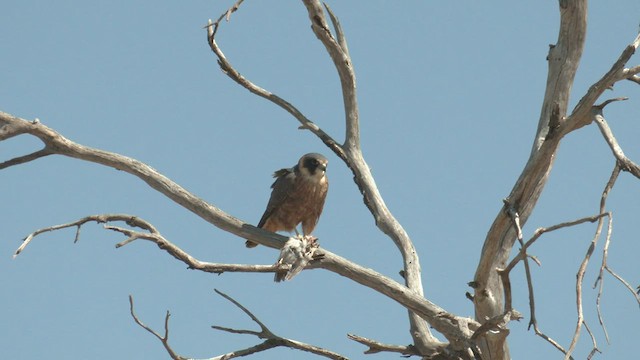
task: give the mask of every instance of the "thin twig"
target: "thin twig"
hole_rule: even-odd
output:
[[[364,354],[373,354],[383,352],[392,352],[399,353],[406,356],[410,356],[414,355],[419,356],[421,355],[413,345],[409,345],[405,346],[388,344],[381,343],[377,341],[359,336],[354,334],[347,334],[347,337],[352,340],[362,344],[369,347],[368,349],[364,351]]]
[[[637,291],[623,278],[615,272],[608,266],[607,265],[606,269],[610,274],[624,285],[632,294],[635,298],[640,308],[640,286],[639,286]]]
[[[243,76],[233,66],[226,57],[218,45],[215,39],[220,22],[229,12],[229,9],[214,23],[209,20],[209,24],[206,26],[208,42],[211,49],[218,58],[218,63],[222,71],[231,79],[254,94],[266,99],[293,115],[301,124],[300,128],[309,130],[317,136],[338,156],[343,159],[347,159],[341,146],[333,138],[322,130],[319,126],[309,119],[293,105],[279,96],[255,84]],[[237,10],[236,6],[233,11]]]
[[[37,159],[43,157],[54,154],[55,153],[46,147],[38,151],[22,156],[13,158],[4,162],[0,163],[0,170],[7,168],[11,166],[23,164]]]
[[[549,343],[564,354],[567,354],[567,351],[556,341],[541,331],[538,327],[537,323],[534,323],[533,326],[535,334],[543,339]],[[569,355],[569,359],[573,360],[573,357]]]
[[[15,252],[13,258],[17,257],[35,237],[43,233],[59,230],[71,227],[77,227],[74,242],[79,241],[80,229],[81,227],[88,222],[105,223],[109,222],[122,221],[131,226],[137,227],[148,231],[151,233],[157,233],[157,230],[148,222],[136,216],[125,214],[101,214],[95,215],[87,216],[76,221],[68,223],[46,227],[35,231],[26,236],[23,240],[23,242]]]
[[[260,331],[245,330],[241,330],[218,326],[211,326],[215,329],[227,332],[239,334],[248,334],[256,336],[262,339],[267,339],[266,343],[273,345],[272,347],[283,346],[311,353],[331,359],[342,360],[348,360],[347,358],[339,354],[326,349],[294,340],[281,337],[275,334],[249,310],[237,301],[228,295],[216,289],[214,291],[232,303],[252,319],[261,329]]]
[[[165,331],[164,336],[161,335],[151,328],[143,323],[137,316],[134,311],[134,304],[132,295],[129,295],[130,313],[136,323],[145,330],[153,335],[160,340],[166,350],[172,359],[177,360],[186,360],[187,358],[181,356],[175,353],[169,344],[169,323],[170,313],[168,310],[166,313],[164,324]]]
[[[639,166],[625,155],[603,115],[603,108],[608,104],[614,101],[626,100],[626,98],[617,98],[615,99],[610,99],[599,105],[593,107],[592,114],[593,120],[598,126],[602,134],[605,139],[618,163],[619,163],[622,170],[627,171],[634,175],[635,177],[640,179],[640,166]]]
[[[579,337],[582,324],[585,323],[583,312],[582,299],[582,285],[587,266],[594,251],[604,225],[603,218],[599,218],[595,233],[583,260],[580,265],[576,278],[576,295],[577,321],[575,330],[568,350],[565,356],[565,360],[567,360],[575,348]],[[599,210],[601,214],[607,214],[608,220],[607,239],[610,239],[612,228],[612,216],[610,212],[605,212],[607,199],[610,192],[615,184],[619,173],[618,166],[616,166],[613,171],[601,195]]]
[[[609,71],[605,74],[595,83],[589,88],[587,92],[580,100],[566,120],[563,124],[564,128],[561,132],[566,133],[587,125],[593,120],[589,115],[589,111],[592,111],[595,101],[611,86],[617,82],[632,77],[635,73],[624,68],[626,64],[633,55],[640,44],[640,34],[638,34],[632,43],[627,45]]]
[[[535,334],[541,337],[566,355],[569,360],[573,357],[557,342],[539,330],[536,318],[536,312],[534,291],[531,274],[528,264],[528,258],[527,249],[545,233],[550,232],[564,228],[581,224],[587,222],[599,222],[604,216],[610,216],[610,213],[602,213],[597,215],[586,217],[571,221],[558,224],[545,228],[538,228],[530,239],[524,244],[520,240],[521,246],[520,251],[504,269],[500,269],[498,272],[502,280],[503,286],[505,293],[505,309],[508,309],[510,305],[510,283],[509,276],[512,269],[516,266],[518,262],[523,261],[525,265],[526,274],[529,293],[530,319],[528,328],[533,327]],[[536,258],[536,263],[539,263]]]
[[[323,4],[329,15],[332,23],[335,30],[337,41],[340,47],[347,57],[351,57],[350,56],[346,39],[344,32],[338,18],[335,15],[332,10],[327,3],[323,3]]]
[[[596,352],[601,353],[601,352],[598,348],[595,336],[594,335],[586,322],[584,322],[584,326],[590,336],[593,345],[592,349],[587,357],[587,360],[589,360],[594,356]]]
[[[606,212],[601,214],[586,217],[571,221],[565,222],[548,227],[544,227],[536,229],[533,236],[525,243],[519,254],[514,257],[504,270],[508,272],[520,261],[524,258],[525,254],[525,250],[529,247],[544,234],[550,232],[564,228],[573,226],[588,222],[592,223],[598,221],[599,219],[608,215]]]
[[[273,337],[274,335],[268,328],[265,324],[260,321],[256,316],[245,307],[234,299],[222,292],[217,289],[214,289],[215,292],[229,301],[232,302],[235,306],[239,308],[252,319],[255,323],[259,325],[261,329],[261,331],[265,337]]]
[[[596,299],[596,304],[598,320],[604,332],[607,343],[610,343],[609,335],[606,327],[600,305],[603,292],[604,282],[603,272],[607,266],[608,253],[608,249],[611,242],[612,223],[612,215],[609,218],[609,224],[606,238],[602,253],[602,260],[598,276],[594,284],[594,289],[599,282],[599,287]],[[615,183],[621,169],[617,161],[603,193],[603,197],[601,199],[601,209],[604,209],[606,196]]]
[[[219,27],[221,21],[224,19],[228,22],[230,21],[231,14],[238,10],[240,5],[241,5],[244,0],[238,0],[235,4],[226,11],[220,15],[220,17],[215,21],[217,22],[213,23],[209,20],[209,24],[204,28],[211,27],[213,27],[212,31],[214,37]]]

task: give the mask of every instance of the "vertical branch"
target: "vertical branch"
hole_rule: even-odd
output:
[[[323,7],[319,0],[302,0],[307,9],[311,23],[312,30],[325,47],[334,64],[339,76],[341,84],[346,124],[346,134],[344,146],[347,151],[352,150],[359,151],[360,147],[359,116],[359,112],[357,100],[355,72],[347,49],[345,38],[338,20],[333,22],[339,36],[340,41],[336,40],[332,34],[324,14]],[[332,19],[337,19],[334,15]]]
[[[565,360],[568,360],[576,345],[580,334],[582,324],[585,323],[584,320],[582,304],[582,285],[587,266],[596,244],[600,236],[604,222],[603,218],[599,218],[595,235],[580,266],[577,274],[576,287],[576,305],[578,314],[576,326],[572,340],[565,356]],[[600,201],[599,210],[600,214],[605,214],[606,202],[607,198],[615,183],[619,174],[620,169],[617,163],[603,191]],[[612,228],[612,213],[606,213],[608,216],[607,240],[610,239]]]
[[[357,99],[355,73],[348,50],[346,39],[336,16],[327,8],[337,35],[337,39],[332,35],[321,4],[319,0],[302,0],[308,12],[312,30],[318,39],[322,42],[334,64],[340,78],[345,112],[346,136],[343,146],[346,156],[345,161],[354,174],[354,180],[362,194],[366,205],[372,214],[379,229],[393,240],[400,251],[403,258],[403,263],[405,282],[408,287],[419,295],[424,296],[422,283],[420,262],[416,250],[407,233],[386,206],[361,151],[360,145],[359,122],[359,113]],[[426,321],[409,310],[410,330],[416,347],[424,354],[438,340],[432,336]]]
[[[508,200],[519,214],[522,227],[532,212],[548,179],[560,140],[564,134],[558,131],[567,112],[568,102],[573,82],[583,50],[586,31],[587,1],[583,0],[559,0],[561,19],[557,45],[551,46],[548,56],[549,69],[546,89],[536,135],[528,161],[509,195]],[[474,279],[476,285],[474,300],[476,319],[482,322],[503,312],[503,289],[497,269],[502,269],[507,262],[516,238],[516,231],[507,213],[501,210],[496,217],[486,237]],[[503,358],[508,358],[509,354],[504,338],[487,336],[487,342],[481,346],[484,354],[504,354]]]

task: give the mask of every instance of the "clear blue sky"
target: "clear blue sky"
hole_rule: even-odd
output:
[[[117,250],[113,245],[124,238],[92,224],[83,228],[80,242],[73,245],[73,229],[41,235],[14,261],[11,256],[25,235],[36,229],[100,213],[133,213],[155,224],[164,236],[202,261],[271,264],[278,253],[263,247],[247,251],[243,241],[202,221],[126,173],[62,157],[51,157],[0,171],[2,189],[0,247],[0,346],[6,359],[119,358],[159,359],[168,357],[159,342],[131,321],[126,296],[133,294],[141,320],[161,331],[165,310],[171,310],[171,344],[181,355],[205,358],[257,344],[258,338],[217,332],[210,325],[257,329],[243,313],[212,291],[219,288],[249,308],[277,334],[332,349],[352,358],[363,358],[364,347],[345,338],[349,332],[388,343],[410,344],[406,311],[390,299],[324,270],[305,271],[289,283],[274,284],[271,274],[206,274],[192,271],[148,242],[139,241]],[[398,280],[401,260],[392,242],[377,230],[346,167],[311,134],[297,129],[298,123],[282,110],[244,90],[223,75],[207,45],[203,26],[234,2],[228,1],[153,2],[14,1],[0,5],[0,110],[28,119],[37,118],[76,142],[136,158],[151,165],[192,192],[238,218],[255,224],[266,206],[272,170],[291,165],[306,151],[328,155],[331,186],[323,216],[315,232],[323,247]],[[433,2],[335,1],[329,3],[344,25],[357,75],[364,153],[387,204],[411,236],[421,256],[425,291],[430,300],[459,315],[473,316],[473,307],[464,295],[473,276],[485,234],[526,161],[536,127],[546,79],[548,45],[556,42],[559,15],[556,1]],[[339,82],[327,54],[310,30],[305,8],[300,2],[247,1],[217,36],[222,49],[242,74],[290,101],[336,139],[343,139],[344,127]],[[595,125],[570,134],[562,143],[548,186],[524,231],[527,238],[537,228],[598,213],[599,196],[615,162]],[[531,250],[543,263],[533,270],[540,328],[567,347],[575,324],[574,276],[596,226],[591,224],[544,236]],[[627,0],[591,3],[586,49],[572,93],[571,107],[610,66],[639,30],[640,2]],[[585,315],[606,360],[624,358],[637,351],[639,313],[637,303],[616,280],[606,275],[602,309],[611,339],[608,346],[596,318],[594,282],[601,259],[602,239],[585,278]],[[609,200],[607,208],[615,213],[609,264],[634,285],[640,283],[637,217],[640,210],[640,181],[623,173]],[[632,100],[608,106],[605,114],[627,155],[639,161],[638,85],[622,83],[605,96],[629,96]],[[510,345],[514,359],[560,358],[560,353],[525,328],[530,314],[522,269],[514,273],[515,306],[526,318],[511,325]],[[1,161],[38,149],[38,142],[26,137],[0,143]],[[261,353],[251,359],[316,358],[284,348]],[[575,357],[585,358],[591,344],[584,329]],[[367,356],[372,359],[397,358],[388,354]]]

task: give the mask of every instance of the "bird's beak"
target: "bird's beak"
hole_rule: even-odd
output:
[[[317,167],[324,172],[326,172],[327,168],[327,164],[321,164]]]

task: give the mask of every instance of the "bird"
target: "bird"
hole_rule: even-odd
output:
[[[323,209],[329,185],[326,173],[328,162],[327,158],[317,153],[309,153],[302,156],[296,165],[290,168],[284,168],[276,171],[272,176],[276,179],[271,186],[272,190],[266,209],[256,227],[273,232],[281,231],[294,232],[299,236],[297,225],[301,223],[303,236],[310,236],[317,224]],[[256,243],[248,240],[245,244],[248,248],[256,247]]]
[[[304,269],[309,262],[314,259],[314,255],[317,245],[313,238],[309,239],[306,237],[290,237],[285,243],[280,252],[279,257],[275,264],[276,268],[274,279],[275,282],[287,281],[291,279]],[[287,268],[282,265],[288,265],[288,268]]]

